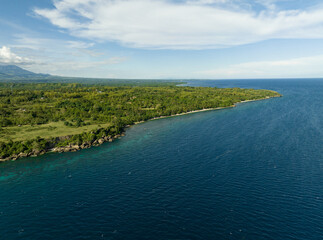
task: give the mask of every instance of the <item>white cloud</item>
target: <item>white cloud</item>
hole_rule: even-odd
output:
[[[72,48],[81,49],[85,49],[93,46],[95,44],[93,43],[87,43],[79,41],[67,41],[68,45],[67,47]]]
[[[48,68],[48,72],[52,73],[64,71],[70,72],[71,70],[75,71],[76,70],[80,70],[84,69],[86,70],[91,69],[95,67],[102,67],[113,64],[117,64],[122,62],[126,59],[123,59],[115,57],[111,57],[111,58],[105,60],[99,61],[65,61],[67,62],[62,61],[54,63],[50,62],[51,63],[45,63],[40,67],[44,69]]]
[[[28,70],[35,72],[48,73],[53,75],[70,76],[78,77],[76,76],[88,77],[99,76],[104,77],[104,69],[109,69],[114,65],[121,64],[129,59],[125,56],[112,55],[107,50],[92,49],[93,43],[85,41],[75,41],[58,39],[33,37],[21,34],[19,35],[15,35],[15,38],[11,45],[0,48],[0,63],[23,65]]]
[[[225,78],[223,79],[236,78],[275,78],[312,77],[321,77],[323,74],[322,64],[323,60],[323,55],[319,55],[317,56],[306,57],[287,59],[283,60],[269,61],[265,61],[249,62],[231,65],[227,67],[210,70],[196,72],[195,74],[204,78],[214,78],[218,79]]]
[[[98,41],[115,41],[131,47],[161,49],[203,49],[228,47],[252,43],[265,40],[278,38],[283,39],[291,38],[298,39],[323,39],[323,8],[319,7],[306,10],[280,11],[275,8],[275,0],[259,0],[255,2],[265,5],[267,10],[259,12],[243,9],[238,10],[234,7],[226,8],[222,6],[228,2],[228,6],[241,1],[218,0],[209,0],[185,1],[175,3],[167,0],[55,0],[53,9],[34,9],[36,14],[47,19],[53,24],[68,31],[75,36]]]
[[[192,4],[222,4],[227,3],[231,0],[189,0],[191,1],[187,1],[187,3]]]
[[[111,66],[116,64],[120,64],[128,59],[125,57],[112,57],[98,61],[75,60],[65,61],[67,60],[44,62],[42,64],[32,65],[27,68],[29,71],[47,73],[54,75],[66,76],[75,77],[103,77],[101,78],[111,77],[110,73],[111,71]]]
[[[15,44],[11,44],[11,46],[22,48],[22,47],[36,50],[47,49],[55,49],[55,51],[59,49],[67,51],[68,49],[72,50],[77,49],[86,49],[91,47],[95,44],[91,42],[78,41],[64,40],[50,38],[30,37],[29,35],[20,34],[16,34],[18,35],[15,35],[15,41],[14,39]]]
[[[106,64],[118,64],[126,61],[128,59],[125,57],[112,57],[106,60]]]
[[[1,49],[0,47],[0,63],[9,64],[30,64],[34,61],[30,60],[32,59],[21,57],[12,52],[11,49],[5,46],[4,45]]]

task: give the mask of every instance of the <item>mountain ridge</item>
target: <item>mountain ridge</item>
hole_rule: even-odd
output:
[[[15,65],[0,65],[0,80],[22,79],[29,79],[42,78],[51,76],[52,75],[46,74],[40,74],[29,71]]]

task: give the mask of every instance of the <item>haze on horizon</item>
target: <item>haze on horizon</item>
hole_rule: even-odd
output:
[[[323,69],[321,65],[323,61],[323,3],[319,0],[308,1],[296,0],[128,0],[29,0],[2,0],[0,10],[0,25],[2,32],[0,36],[0,64],[14,64],[31,71],[57,75],[78,77],[119,78],[184,78],[207,79],[275,78],[312,77],[323,77]]]

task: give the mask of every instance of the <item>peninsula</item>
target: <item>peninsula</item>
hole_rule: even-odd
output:
[[[117,86],[110,86],[102,84],[62,83],[1,83],[0,88],[0,161],[15,160],[22,157],[35,156],[50,152],[61,152],[74,151],[112,141],[122,135],[126,127],[142,121],[193,112],[201,110],[231,107],[240,102],[252,100],[257,100],[282,96],[278,93],[270,90],[263,90],[232,88],[188,87],[175,85],[179,83],[141,84],[134,86],[127,85]]]

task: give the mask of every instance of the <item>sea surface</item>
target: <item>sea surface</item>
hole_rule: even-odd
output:
[[[117,239],[127,240],[184,239],[219,240],[224,239],[271,240],[323,240],[323,80],[314,79],[282,80],[189,81],[189,86],[236,87],[276,90],[285,96],[266,100],[239,104],[234,108],[204,112],[151,121],[131,127],[126,132],[126,136],[114,142],[73,153],[51,154],[33,158],[27,158],[0,164],[0,239],[48,240]]]

